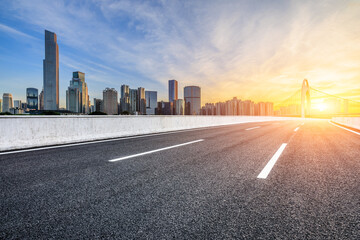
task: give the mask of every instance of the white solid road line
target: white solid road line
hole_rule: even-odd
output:
[[[256,129],[261,127],[259,126],[255,127],[254,127],[246,129],[244,130],[251,130]]]
[[[149,154],[166,150],[170,149],[187,145],[195,143],[204,141],[204,139],[201,139],[197,140],[180,144],[175,145],[163,148],[153,150],[145,152],[132,155],[127,156],[114,159],[110,160],[107,161],[111,162],[114,162],[123,160],[136,157],[145,155]]]
[[[298,131],[299,127],[298,127],[294,129],[295,132]]]
[[[271,170],[280,156],[287,145],[287,143],[283,143],[280,147],[267,164],[257,177],[258,178],[262,179],[266,179]]]
[[[328,121],[329,123],[335,126],[346,130],[350,132],[354,133],[358,135],[360,135],[360,133],[346,128],[333,123],[330,121]]]

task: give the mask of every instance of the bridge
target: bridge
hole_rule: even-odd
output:
[[[313,118],[327,118],[343,116],[344,117],[360,116],[360,102],[356,100],[332,94],[327,93],[323,91],[313,87],[309,85],[309,81],[304,78],[301,88],[296,91],[287,98],[281,102],[275,105],[275,114],[281,116],[291,116]]]
[[[157,117],[146,119],[152,123],[144,125],[141,117],[130,116],[124,117],[40,117],[31,119],[17,116],[0,117],[1,145],[15,137],[24,140],[23,144],[39,141],[44,138],[65,139],[70,133],[80,138],[79,129],[91,126],[89,137],[109,128],[107,139],[99,139],[0,151],[1,202],[0,239],[92,239],[96,238],[117,239],[360,239],[359,224],[359,213],[360,131],[326,119],[314,119],[309,117],[320,114],[314,108],[319,102],[330,108],[334,98],[346,104],[325,114],[344,115],[349,116],[356,112],[357,103],[313,89],[305,80],[303,87],[280,105],[278,110],[293,118],[272,117],[266,118],[203,116],[183,119],[186,123],[171,117]],[[163,127],[167,131],[146,133],[138,131],[136,135],[115,137],[114,132],[131,128],[131,122],[144,131],[154,126]],[[172,123],[178,127],[180,123],[189,124],[187,129],[170,128]],[[41,136],[29,126],[46,129]],[[204,121],[218,124],[199,128]],[[4,127],[10,120],[17,128]],[[55,133],[54,126],[62,129]],[[104,123],[100,127],[96,120]],[[326,96],[326,100],[317,97]]]

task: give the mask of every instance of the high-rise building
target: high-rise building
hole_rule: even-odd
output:
[[[266,102],[265,105],[265,115],[268,116],[272,116],[274,115],[273,104],[272,102]]]
[[[104,112],[103,105],[103,100],[101,99],[94,98],[94,111],[97,112]]]
[[[139,87],[138,90],[137,97],[138,97],[137,101],[137,105],[138,109],[137,110],[139,114],[146,114],[146,104],[145,93],[145,89],[141,87]]]
[[[225,103],[221,102],[217,102],[215,105],[216,113],[216,115],[226,115],[225,112]]]
[[[266,114],[266,104],[263,102],[259,102],[258,104],[259,116],[265,116]]]
[[[162,102],[158,102],[157,106],[157,110],[156,114],[159,115],[173,115],[173,102],[166,102],[160,101]]]
[[[39,110],[44,110],[44,90],[42,90],[39,95]]]
[[[130,90],[128,85],[122,85],[121,88],[120,108],[120,113],[125,112],[130,112],[130,98],[129,93],[130,95]]]
[[[168,81],[169,93],[169,102],[173,102],[178,99],[178,81],[176,80],[170,80]]]
[[[136,89],[129,89],[129,97],[130,105],[129,109],[131,114],[136,114],[138,108],[137,104],[138,100],[138,90]]]
[[[10,112],[10,109],[13,108],[13,103],[12,94],[10,93],[4,93],[3,96],[3,112]]]
[[[109,115],[117,115],[118,113],[118,95],[117,91],[113,88],[106,88],[103,92],[103,96],[104,112],[108,114]]]
[[[2,111],[2,99],[0,99],[0,114]]]
[[[173,114],[176,115],[184,115],[184,103],[183,99],[176,99],[178,100],[174,100],[174,110]]]
[[[20,100],[14,100],[14,108],[19,109],[21,109],[22,105],[22,101]]]
[[[43,61],[43,77],[44,99],[44,110],[59,110],[59,51],[57,41],[57,37],[55,33],[45,30],[45,58]]]
[[[155,91],[145,91],[146,109],[146,114],[149,115],[155,115],[157,106],[157,92]]]
[[[27,88],[26,91],[26,98],[27,108],[30,110],[38,110],[38,89],[34,88]]]
[[[188,86],[184,88],[184,92],[185,110],[185,115],[200,115],[201,103],[201,92],[200,87],[196,86]]]
[[[77,71],[78,72],[73,72],[73,77],[71,81],[67,91],[66,92],[66,109],[72,112],[78,113],[82,113],[86,114],[89,113],[89,108],[88,89],[87,85],[85,81],[85,73],[84,73]]]

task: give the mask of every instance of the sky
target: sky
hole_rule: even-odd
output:
[[[26,87],[35,87],[41,90],[43,81],[44,29],[57,33],[59,49],[59,60],[60,106],[65,107],[66,103],[65,94],[74,70],[85,72],[90,98],[102,98],[102,90],[109,86],[120,91],[121,84],[126,84],[133,88],[143,87],[147,90],[158,90],[158,100],[168,100],[167,88],[169,79],[179,80],[179,98],[183,97],[183,87],[190,85],[200,86],[202,91],[202,103],[223,101],[235,97],[257,101],[281,102],[299,89],[304,78],[308,78],[310,86],[325,92],[360,101],[360,1],[293,1],[289,0],[281,1],[243,1],[239,0],[217,1],[208,0],[184,1],[88,0],[84,1],[0,0],[0,94],[8,92],[13,94],[13,99],[25,100]]]

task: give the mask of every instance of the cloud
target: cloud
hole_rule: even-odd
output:
[[[70,67],[78,66],[88,71],[89,80],[94,80],[89,74],[100,76],[105,73],[107,79],[118,86],[123,83],[165,91],[158,96],[166,98],[167,79],[178,79],[182,87],[188,84],[202,86],[203,102],[224,100],[236,96],[258,100],[269,100],[280,101],[299,89],[303,78],[308,78],[311,84],[319,88],[329,86],[323,82],[345,89],[359,82],[360,28],[359,5],[354,1],[317,1],[278,1],[274,2],[254,1],[120,1],[111,0],[97,1],[35,1],[18,0],[11,2],[10,10],[18,13],[17,18],[32,25],[37,30],[49,29],[57,33],[60,49],[68,57],[60,60]]]
[[[36,38],[23,32],[19,31],[4,24],[1,24],[0,22],[0,31],[7,33],[15,37],[19,37],[19,36],[24,38],[37,40]]]

